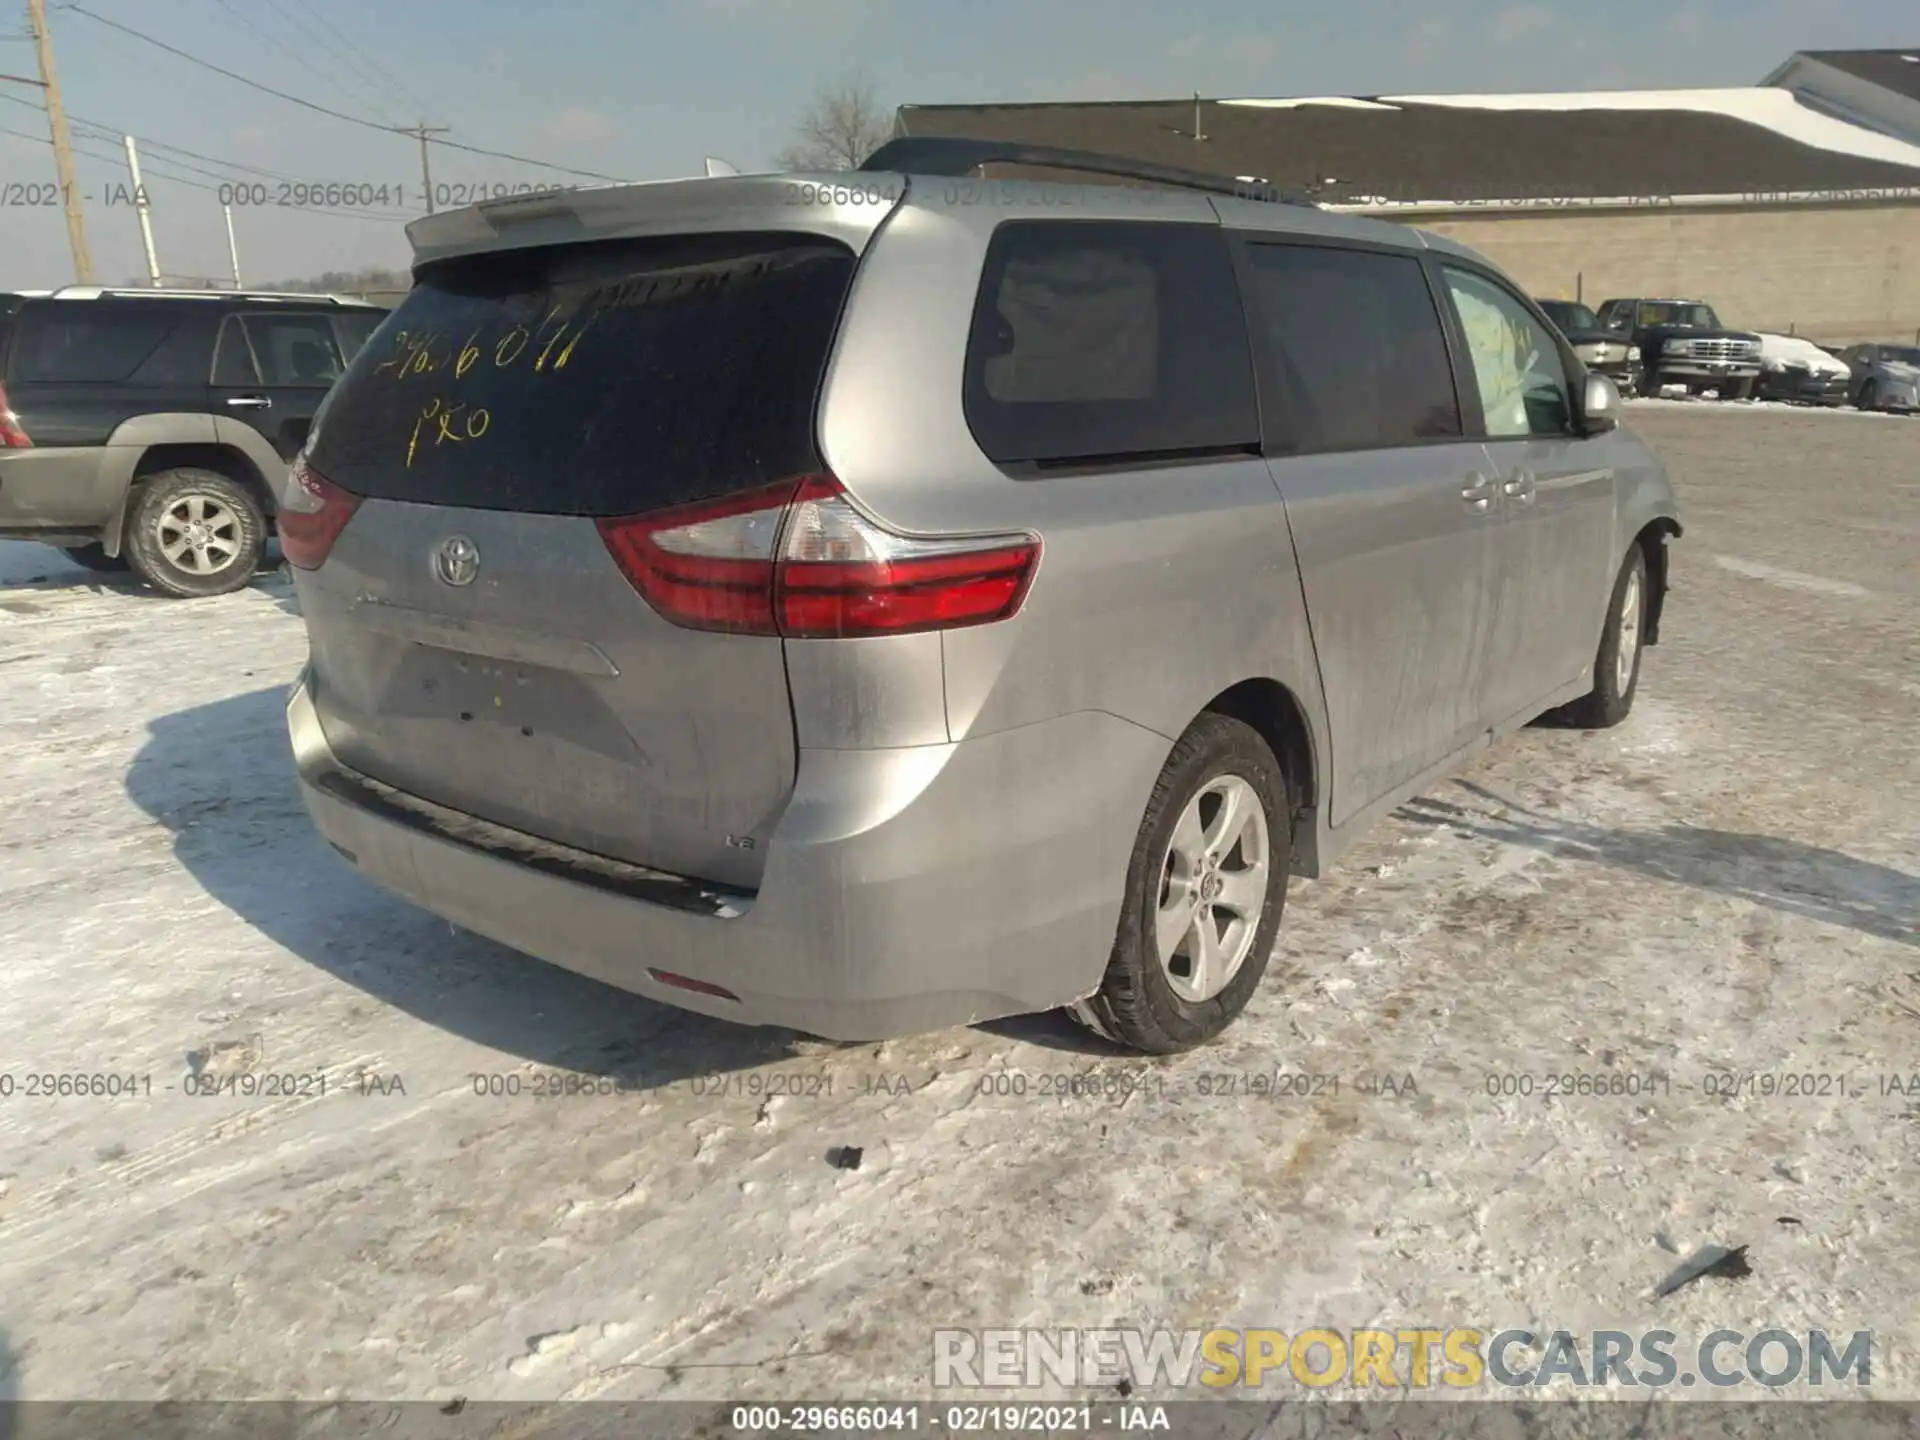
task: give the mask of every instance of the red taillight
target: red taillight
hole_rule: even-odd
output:
[[[3,386],[0,386],[0,448],[32,448],[32,441],[20,424],[7,399]]]
[[[312,468],[302,454],[291,467],[278,509],[277,528],[283,555],[290,564],[305,570],[319,569],[361,502],[360,498],[341,489]]]
[[[992,622],[1018,612],[1037,564],[1041,544],[1033,535],[931,540],[894,535],[856,509],[833,476],[816,474],[722,501],[597,523],[615,560],[644,597],[667,619],[685,627],[801,638],[837,638],[904,633]]]
[[[719,501],[694,503],[635,517],[598,520],[598,529],[618,565],[646,600],[665,617],[687,628],[759,634],[775,634],[773,604],[774,563],[782,520],[799,484],[791,480]]]

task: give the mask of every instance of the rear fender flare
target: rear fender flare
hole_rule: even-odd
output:
[[[107,555],[121,555],[130,491],[144,455],[153,446],[167,444],[217,444],[213,416],[200,412],[161,412],[133,417],[117,426],[108,439],[102,472],[115,499],[103,526],[101,543]]]
[[[139,476],[155,468],[151,452],[157,447],[199,446],[217,454],[181,457],[181,463],[205,465],[229,474],[255,492],[269,518],[276,512],[277,484],[288,465],[257,431],[244,423],[204,413],[142,415],[119,426],[109,441],[107,465],[111,468],[118,498],[103,528],[102,543],[108,554],[121,554],[134,484]]]

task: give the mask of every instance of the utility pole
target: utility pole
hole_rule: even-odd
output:
[[[430,169],[429,147],[431,135],[449,133],[448,127],[429,127],[423,122],[413,128],[400,128],[397,133],[415,137],[419,141],[425,212],[431,215],[435,210]]]
[[[29,17],[37,52],[39,74],[49,120],[57,177],[64,199],[66,221],[77,284],[93,284],[95,276],[85,230],[82,200],[77,183],[70,135],[60,92],[45,12],[45,0],[28,0]]]
[[[242,283],[231,204],[222,204],[228,238],[233,284],[236,291],[243,288]]]
[[[123,136],[134,197],[151,286],[156,289],[162,287],[162,278],[155,247],[148,200],[140,175],[135,139],[131,134]]]

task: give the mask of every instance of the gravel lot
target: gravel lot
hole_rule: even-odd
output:
[[[1628,408],[1673,469],[1686,519],[1663,643],[1649,654],[1635,716],[1605,735],[1530,728],[1381,828],[1325,882],[1296,885],[1280,958],[1250,1012],[1219,1047],[1166,1063],[1114,1056],[1051,1017],[854,1048],[726,1027],[602,988],[463,933],[370,887],[314,837],[292,787],[280,709],[305,643],[283,580],[220,601],[176,605],[81,573],[40,547],[0,545],[0,1072],[151,1076],[151,1094],[0,1100],[0,1396],[35,1398],[924,1398],[934,1326],[1432,1326],[1876,1331],[1874,1397],[1920,1399],[1920,1096],[1886,1092],[1884,1077],[1920,1075],[1920,420],[1653,403]],[[1492,1096],[1507,1077],[1662,1073],[1668,1088],[1637,1096]],[[1746,1246],[1754,1274],[1652,1298],[1653,1286],[1701,1245]],[[1342,1077],[1337,1095],[1203,1097],[1204,1077],[1283,1071]],[[189,1096],[188,1074],[326,1076],[327,1094]],[[1848,1094],[1768,1095],[1764,1076],[1845,1074]],[[1115,1094],[1043,1099],[1043,1075],[1091,1074]],[[619,1094],[531,1094],[554,1075],[617,1079]],[[857,1170],[827,1162],[835,1146],[861,1147]]]

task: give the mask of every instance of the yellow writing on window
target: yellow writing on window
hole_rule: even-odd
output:
[[[482,438],[490,431],[491,413],[484,407],[468,407],[465,402],[451,404],[437,395],[429,400],[417,416],[410,435],[406,456],[406,467],[411,468],[420,446],[423,432],[432,421],[432,428],[428,433],[430,446],[437,447],[444,443],[464,443]]]

